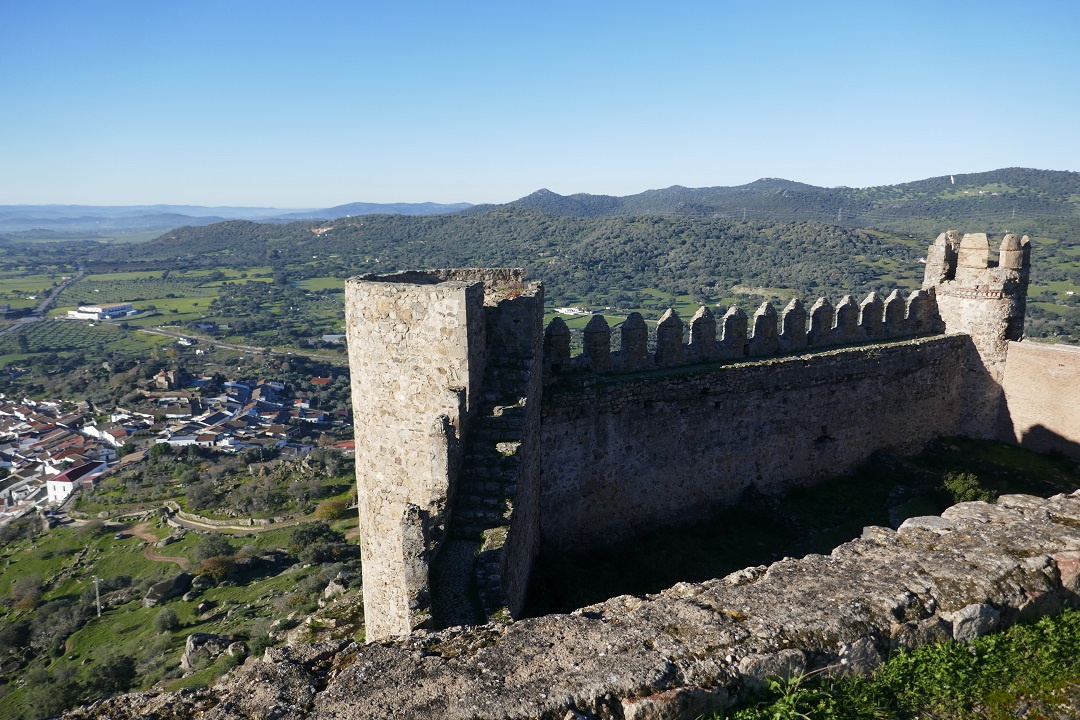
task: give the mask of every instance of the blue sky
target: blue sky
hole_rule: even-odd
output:
[[[355,202],[507,202],[544,186],[558,193],[628,194],[678,184],[693,187],[742,184],[763,177],[781,177],[819,185],[877,185],[1012,166],[1080,171],[1080,4],[1074,0],[1025,2],[808,2],[559,2],[200,2],[0,0],[0,204],[36,203],[253,205],[300,208]]]

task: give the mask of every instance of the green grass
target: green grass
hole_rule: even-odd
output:
[[[968,645],[951,642],[895,653],[875,674],[834,680],[808,676],[788,683],[774,682],[766,698],[726,716],[732,720],[839,720],[931,718],[938,720],[957,720],[974,717],[999,720],[1018,717],[1061,717],[1054,712],[1067,697],[1077,700],[1076,686],[1080,679],[1080,610],[1070,609],[1056,616],[1043,618],[1032,624],[1016,625],[999,634],[982,637]]]
[[[298,287],[311,290],[324,290],[328,289],[332,290],[343,291],[345,280],[341,278],[325,277],[306,278],[294,284]]]
[[[298,595],[296,591],[325,570],[322,566],[283,565],[278,567],[260,567],[240,577],[234,585],[214,587],[200,594],[196,603],[175,599],[153,608],[142,608],[141,599],[145,585],[179,571],[173,563],[147,561],[142,555],[144,543],[136,538],[115,539],[116,526],[111,526],[93,538],[70,527],[60,527],[31,540],[19,539],[0,549],[0,596],[8,596],[16,579],[35,574],[54,585],[43,595],[42,602],[57,600],[76,603],[86,590],[93,587],[92,576],[110,578],[122,575],[131,576],[134,599],[107,607],[100,619],[92,614],[82,627],[68,636],[62,653],[53,659],[42,651],[6,682],[6,693],[0,693],[0,718],[19,717],[30,709],[31,693],[20,684],[33,672],[47,671],[52,678],[70,671],[78,682],[85,682],[89,670],[108,655],[126,655],[136,658],[141,668],[134,687],[147,687],[161,681],[169,690],[209,684],[236,661],[224,658],[181,679],[178,667],[188,634],[199,632],[251,636],[265,631],[273,621],[312,601],[309,589]],[[292,527],[247,537],[230,537],[235,549],[252,544],[264,550],[288,546]],[[165,606],[175,611],[181,626],[173,633],[157,634],[153,621]],[[163,555],[188,557],[201,536],[189,532],[184,540],[158,550]],[[0,624],[33,614],[0,607]],[[209,612],[199,616],[196,607],[204,599],[212,605]],[[170,529],[150,527],[158,538],[168,534]],[[82,563],[71,573],[76,560]]]

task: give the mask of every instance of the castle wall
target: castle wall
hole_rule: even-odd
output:
[[[744,363],[708,370],[665,375],[610,376],[567,379],[545,390],[541,434],[542,468],[541,527],[543,550],[561,552],[608,544],[650,528],[703,518],[753,484],[768,493],[825,475],[846,472],[880,448],[912,453],[936,436],[956,433],[963,413],[961,400],[965,359],[972,351],[971,340],[963,335],[935,337]]]
[[[1059,451],[1080,460],[1080,347],[1027,342],[1010,342],[1004,376],[1005,412],[1002,419],[1001,438],[1040,452]]]
[[[446,513],[461,462],[460,441],[479,392],[486,353],[482,284],[443,280],[431,274],[406,273],[396,276],[351,278],[346,284],[346,314],[351,373],[365,609],[368,638],[380,638],[407,633],[424,620],[429,609],[428,565],[445,529]]]

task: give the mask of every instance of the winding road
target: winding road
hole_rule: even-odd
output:
[[[128,532],[147,543],[143,551],[144,558],[153,562],[164,562],[173,563],[179,566],[181,570],[187,570],[190,566],[190,561],[186,558],[175,556],[168,556],[159,554],[155,550],[155,544],[158,542],[159,538],[149,531],[149,523],[145,522],[128,528]]]

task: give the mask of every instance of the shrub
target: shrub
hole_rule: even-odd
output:
[[[124,655],[114,655],[105,658],[92,665],[87,674],[87,687],[103,695],[107,695],[122,692],[131,686],[135,678],[136,663],[132,657]]]
[[[220,556],[229,556],[233,555],[235,551],[233,547],[223,535],[215,533],[205,535],[195,544],[192,550],[192,555],[195,560],[200,562],[212,558]]]
[[[977,476],[972,473],[952,472],[946,474],[940,488],[950,495],[954,503],[974,501],[982,501],[991,502],[996,499],[997,493],[982,487]]]
[[[168,456],[172,454],[172,447],[167,443],[156,443],[150,448],[149,457],[152,459],[156,459],[164,456]]]
[[[82,540],[87,542],[100,535],[105,531],[105,524],[100,520],[96,519],[92,519],[81,525],[76,531],[77,536]]]
[[[162,634],[173,632],[179,628],[180,622],[179,618],[174,609],[168,607],[161,610],[154,618],[154,628],[157,633]]]
[[[41,578],[37,573],[17,579],[11,589],[10,597],[15,607],[21,610],[30,610],[36,607],[41,600],[43,583]]]

